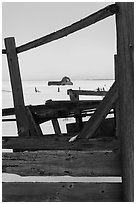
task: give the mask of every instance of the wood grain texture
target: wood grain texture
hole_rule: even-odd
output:
[[[114,63],[115,75],[115,79],[117,86],[117,92],[118,94],[119,84],[120,76],[118,64],[119,64],[118,60],[118,56],[116,55],[114,55]],[[116,128],[116,136],[119,136],[119,126],[120,122],[119,121],[119,97],[117,101],[116,100],[115,109],[115,114]]]
[[[28,119],[27,119],[25,107],[23,93],[21,78],[19,67],[18,56],[17,58],[15,39],[13,38],[6,38],[5,40],[5,44],[7,52],[7,57],[9,69],[11,85],[12,87],[13,100],[15,109],[15,113],[17,121],[17,127],[19,136],[29,136],[29,131],[30,131],[28,123]]]
[[[32,113],[36,115],[36,114],[40,116],[41,114],[41,116],[45,114],[45,117],[59,117],[59,116],[64,117],[68,115],[68,113],[76,111],[77,109],[81,110],[92,109],[96,108],[100,104],[101,100],[82,100],[78,101],[47,101],[45,104],[41,105],[34,105],[26,106],[24,107],[29,107]],[[14,115],[15,113],[15,109],[13,108],[7,108],[2,110],[2,116]],[[62,113],[62,116],[61,115]]]
[[[117,139],[113,137],[108,137],[104,138],[104,137],[96,139],[78,139],[74,142],[69,142],[70,138],[71,138],[75,135],[71,134],[67,134],[69,135],[63,134],[62,136],[56,135],[46,135],[42,137],[34,137],[32,138],[28,137],[24,138],[14,137],[3,137],[2,140],[2,148],[5,149],[12,149],[20,151],[20,150],[24,151],[22,150],[92,150],[97,151],[110,150],[118,149],[119,147],[119,139]]]
[[[99,127],[98,128],[93,135],[92,139],[93,138],[97,138],[108,137],[113,137],[117,134],[116,133],[115,118],[108,118],[104,120],[103,120]],[[78,128],[76,124],[77,123],[70,123],[66,124],[68,134],[69,133],[77,133],[77,134],[79,133]],[[83,127],[84,127],[87,122],[83,122]]]
[[[10,173],[18,174],[24,176],[61,176],[65,175],[76,176],[119,176],[121,175],[120,168],[120,158],[119,153],[117,150],[112,152],[107,151],[103,152],[85,151],[72,151],[66,150],[68,151],[58,150],[50,150],[46,151],[25,152],[3,153],[3,163],[2,161],[3,168],[3,172]]]
[[[119,84],[119,113],[120,117],[119,122],[120,122],[119,127],[119,134],[121,138],[121,150],[122,166],[123,188],[123,196],[125,201],[134,202],[134,2],[118,2],[117,4],[119,11],[116,16],[117,36],[117,52],[119,64],[119,71],[120,75]]]
[[[73,33],[84,28],[93,24],[101,20],[102,20],[107,17],[112,15],[117,12],[117,7],[115,3],[104,8],[89,16],[73,24],[55,32],[47,35],[43,37],[30,42],[18,47],[17,48],[17,53],[18,53],[29,50],[36,47],[40,46],[44,44],[46,44],[55,40],[68,36],[68,35]],[[2,50],[2,53],[5,54],[6,52],[6,50]]]
[[[103,100],[100,104],[96,111],[95,112],[92,116],[88,121],[82,130],[79,134],[80,139],[81,138],[83,137],[87,138],[92,137],[95,132],[104,119],[111,109],[112,107],[113,109],[114,104],[116,101],[118,96],[117,91],[116,84],[114,81],[114,83],[110,89],[107,93]]]
[[[64,183],[3,183],[2,186],[2,201],[5,202],[117,202],[122,201],[122,196],[121,183],[73,183],[68,182]]]
[[[81,130],[83,126],[82,118],[81,114],[81,110],[77,109],[75,113],[76,117],[75,115],[75,119],[78,133],[80,130],[81,132]],[[75,101],[79,101],[79,95],[74,93],[71,91],[69,91],[69,94],[70,100],[74,102]]]
[[[29,107],[26,107],[26,115],[28,119],[29,126],[31,131],[30,130],[29,135],[32,137],[37,136],[38,137],[43,135],[42,132],[41,128],[40,128],[39,124],[36,123],[34,118]]]

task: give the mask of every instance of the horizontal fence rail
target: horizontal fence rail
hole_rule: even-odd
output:
[[[47,135],[40,137],[37,138],[37,137],[32,138],[28,137],[23,138],[17,137],[3,137],[2,140],[2,148],[5,149],[12,149],[20,151],[27,150],[29,151],[34,150],[82,150],[101,151],[107,151],[119,149],[119,139],[118,139],[114,137],[110,137],[94,139],[88,139],[80,138],[74,142],[69,142],[70,138],[74,135],[72,134],[63,134],[63,136],[53,135]]]
[[[119,176],[121,175],[120,160],[119,151],[98,151],[100,152],[93,151],[89,151],[63,150],[49,150],[47,151],[22,152],[7,153],[3,153],[3,162],[2,164],[3,168],[3,172],[10,173],[18,174],[22,176],[65,176],[63,175],[78,176]]]
[[[74,102],[68,101],[45,101],[47,102],[43,105],[33,105],[27,106],[25,107],[29,107],[32,112],[36,114],[40,114],[41,112],[41,114],[46,113],[47,110],[48,114],[50,112],[52,112],[56,110],[66,110],[70,112],[70,110],[72,110],[77,109],[77,108],[82,110],[83,109],[90,109],[88,108],[92,109],[98,107],[99,103],[100,105],[101,100],[82,100]],[[2,109],[2,116],[14,115],[15,113],[15,109],[13,108],[4,108],[6,109]]]
[[[122,192],[121,183],[80,183],[67,182],[63,183],[3,183],[2,187],[3,195],[3,202],[44,202],[42,201],[49,202],[84,202],[88,201],[93,202],[107,202],[105,201],[113,202],[122,201]]]
[[[48,43],[61,38],[66,37],[66,36],[84,28],[89,26],[114,14],[118,11],[118,8],[116,4],[111,4],[113,5],[110,5],[87,17],[71,25],[59,30],[55,32],[40,38],[25,44],[16,48],[17,53],[20,53],[37,47]],[[2,54],[6,54],[6,50],[4,48],[2,51]]]

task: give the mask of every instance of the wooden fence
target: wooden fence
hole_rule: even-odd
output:
[[[5,109],[1,112],[3,116],[12,115],[16,115],[16,120],[18,132],[18,137],[2,137],[2,144],[4,149],[13,149],[13,153],[3,153],[3,172],[17,174],[23,176],[62,176],[67,175],[75,177],[104,177],[122,177],[122,182],[102,182],[81,182],[35,183],[19,183],[13,182],[9,183],[3,182],[3,201],[13,202],[17,201],[22,202],[32,201],[36,202],[49,201],[59,201],[70,202],[75,201],[79,202],[92,201],[102,202],[109,201],[134,201],[134,160],[133,162],[134,143],[133,139],[134,133],[134,78],[133,58],[134,34],[134,3],[125,2],[113,4],[69,26],[41,38],[20,46],[16,48],[15,40],[13,37],[9,38],[5,38],[5,45],[6,49],[2,49],[2,53],[7,55],[14,103],[14,108]],[[107,93],[103,92],[104,98],[100,101],[79,101],[79,94],[93,94],[87,91],[83,93],[83,91],[72,90],[68,91],[71,101],[47,101],[45,105],[29,106],[25,106],[22,87],[18,58],[18,53],[26,51],[66,36],[93,24],[115,14],[116,19],[117,41],[117,53],[115,56],[115,82]],[[67,134],[62,133],[59,125],[58,118],[73,117],[77,120],[75,124],[67,125]],[[51,120],[55,133],[54,135],[43,135],[40,124]],[[107,114],[115,113],[111,120],[105,119]],[[91,116],[87,122],[83,124],[82,117]],[[69,142],[72,137],[76,138],[74,142]],[[3,119],[3,122],[12,120],[10,119]]]

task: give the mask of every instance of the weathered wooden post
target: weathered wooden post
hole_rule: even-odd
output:
[[[120,75],[118,92],[119,94],[119,115],[120,119],[119,130],[119,135],[121,138],[121,150],[122,170],[123,192],[123,197],[124,201],[134,201],[134,2],[118,2],[117,5],[119,9],[118,13],[116,15],[117,37],[117,47],[118,63],[119,61],[118,67]]]
[[[6,49],[7,57],[9,68],[10,77],[12,89],[15,112],[17,124],[18,132],[19,136],[29,136],[29,129],[28,120],[26,116],[26,112],[25,107],[23,93],[21,79],[18,59],[16,51],[15,39],[12,37],[5,39],[5,43]]]
[[[115,116],[116,130],[116,136],[119,136],[119,100],[117,100],[115,106]],[[117,93],[118,95],[118,90],[119,76],[118,61],[118,56],[116,55],[114,55],[114,65],[115,75],[115,79],[117,86]]]
[[[82,128],[83,126],[82,118],[81,113],[81,111],[80,110],[77,110],[76,113],[78,116],[75,117],[75,119],[77,126],[79,132]],[[79,101],[79,94],[75,91],[74,91],[71,89],[69,89],[68,92],[68,94],[70,98],[70,100],[74,102],[75,101]]]
[[[21,78],[19,67],[18,56],[17,56],[15,40],[14,37],[9,37],[11,38],[7,38],[3,39],[5,40],[6,51],[9,68],[10,77],[12,89],[14,105],[16,118],[18,133],[19,136],[41,136],[42,134],[42,132],[38,124],[35,124],[35,120],[34,122],[31,112],[30,114],[30,110],[25,108],[23,93]]]

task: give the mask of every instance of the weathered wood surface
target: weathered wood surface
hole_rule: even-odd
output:
[[[79,134],[79,137],[84,137],[88,138],[93,136],[94,133],[97,129],[103,120],[109,112],[113,107],[115,102],[116,102],[118,96],[117,91],[116,84],[114,81],[114,83],[104,98],[95,112],[92,116],[88,121],[82,130]]]
[[[43,135],[42,132],[41,128],[40,128],[39,124],[36,123],[34,118],[29,107],[26,107],[26,115],[28,119],[29,126],[31,131],[30,130],[29,136],[33,136],[31,137],[37,136],[38,137]]]
[[[114,55],[114,60],[115,74],[115,79],[117,86],[117,92],[118,94],[119,84],[120,76],[118,64],[119,63],[118,60],[118,56],[116,55]],[[114,114],[115,114],[116,128],[116,136],[119,136],[119,122],[120,124],[119,119],[119,100],[116,101],[115,110],[114,108],[115,112]]]
[[[60,150],[49,150],[47,151],[21,152],[7,153],[3,153],[3,160],[2,164],[3,172],[10,173],[18,174],[22,176],[62,176],[66,175],[75,176],[120,176],[121,174],[120,161],[119,152],[118,150],[110,151],[90,151],[64,150],[66,151]]]
[[[73,149],[80,150],[92,150],[96,151],[105,150],[110,150],[117,149],[119,144],[119,139],[118,139],[111,137],[102,138],[94,139],[87,139],[81,138],[78,139],[74,142],[69,142],[70,138],[75,135],[71,134],[67,134],[69,135],[63,134],[62,136],[56,135],[52,135],[48,136],[48,135],[41,137],[30,138],[30,137],[23,138],[15,137],[3,137],[2,140],[2,148],[5,149],[25,150],[70,150],[75,150]]]
[[[81,114],[81,110],[77,109],[75,113],[76,117],[75,116],[76,125],[78,132],[81,131],[82,127],[83,127],[83,123]],[[75,94],[74,93],[70,91],[69,94],[70,100],[74,102],[75,101],[79,101],[79,95]]]
[[[116,133],[115,118],[108,118],[104,120],[103,120],[99,127],[98,128],[93,135],[92,139],[93,138],[111,137],[116,135]],[[66,123],[67,133],[77,133],[78,135],[79,131],[78,127],[76,123],[68,123],[67,125]],[[83,123],[83,127],[85,126],[87,122],[83,122],[82,125]]]
[[[98,107],[99,103],[100,105],[100,100],[81,100],[79,101],[74,101],[76,102],[70,101],[48,101],[43,105],[34,105],[28,106],[32,112],[32,113],[36,114],[49,113],[49,115],[52,110],[54,111],[66,111],[70,110],[70,111],[78,108],[82,110],[87,109],[92,109]],[[14,108],[5,108],[7,109],[2,109],[2,116],[14,115],[15,113],[15,112]],[[63,112],[61,113],[65,114]]]
[[[86,183],[64,182],[66,183],[60,182],[62,183],[3,183],[2,186],[2,201],[5,202],[117,202],[122,201],[122,196],[121,183]]]
[[[9,69],[11,83],[13,96],[13,100],[15,109],[15,113],[17,121],[17,127],[19,136],[29,136],[30,129],[29,126],[28,119],[26,115],[26,113],[24,101],[22,85],[20,73],[19,67],[18,56],[17,58],[15,39],[13,38],[6,38],[5,40],[5,44],[7,52],[7,57]]]
[[[87,95],[92,96],[90,95],[101,96],[105,96],[107,92],[108,91],[98,91],[84,90],[78,90],[68,89],[67,92],[68,95],[71,95],[72,94],[79,97],[79,95]]]
[[[116,4],[112,4],[96,12],[97,13],[92,14],[85,18],[71,25],[57,31],[40,38],[25,44],[21,46],[17,47],[17,53],[23,52],[29,50],[33,48],[35,48],[44,44],[46,44],[55,40],[57,40],[75,32],[91,25],[99,21],[116,13],[117,12],[117,8]],[[2,52],[4,54],[6,54],[6,50],[3,49]]]
[[[74,90],[70,89],[66,91],[68,92],[67,93],[69,96],[71,101],[79,101],[79,95],[72,91]]]
[[[119,113],[120,115],[119,134],[121,138],[122,162],[122,168],[123,190],[123,195],[124,201],[129,202],[134,202],[134,2],[118,2],[117,5],[119,7],[119,11],[116,16],[117,34],[117,52],[119,63],[119,70],[120,74],[119,85]]]

